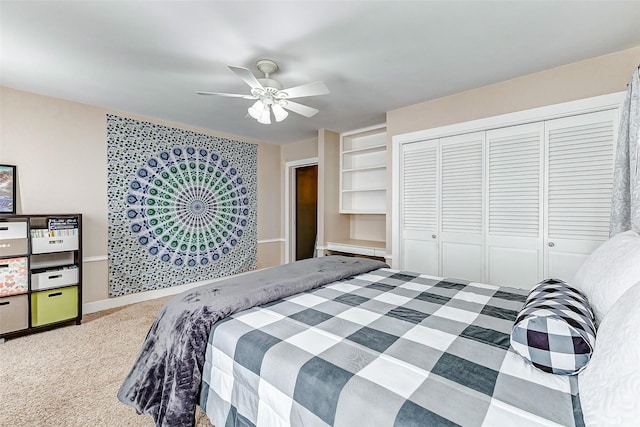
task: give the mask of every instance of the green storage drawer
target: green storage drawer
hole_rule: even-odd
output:
[[[70,287],[53,289],[44,291],[36,292],[31,295],[31,307],[32,327],[40,326],[78,317],[78,289],[76,285]]]

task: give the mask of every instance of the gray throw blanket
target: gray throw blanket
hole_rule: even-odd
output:
[[[157,426],[192,426],[195,421],[195,408],[200,386],[207,342],[213,323],[225,317],[243,310],[313,289],[322,285],[387,266],[382,262],[368,259],[337,256],[330,256],[305,260],[237,276],[187,291],[174,297],[162,308],[148,333],[137,360],[118,393],[118,400],[135,408],[138,413],[151,415]]]

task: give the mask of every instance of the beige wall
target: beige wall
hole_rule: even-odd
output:
[[[554,104],[622,91],[626,90],[626,86],[635,68],[640,65],[640,46],[635,48],[575,63],[487,86],[446,97],[394,110],[387,113],[387,137],[399,134],[422,130]]]
[[[363,214],[358,215],[354,214],[349,216],[350,218],[350,234],[348,238],[358,240],[365,240],[380,241],[384,242],[386,239],[386,230],[385,215]]]
[[[387,113],[387,125],[388,153],[392,151],[391,139],[395,135],[422,130],[549,105],[617,92],[624,91],[636,67],[640,66],[640,46],[631,49],[571,64],[446,97],[394,110]],[[387,191],[387,253],[392,253],[391,240],[391,191]],[[392,161],[389,155],[387,188],[391,190]]]
[[[288,162],[310,158],[314,158],[318,156],[318,138],[313,138],[301,141],[284,145],[281,146],[281,162],[283,166]]]
[[[280,165],[280,146],[262,143],[258,147],[258,240],[257,269],[278,265],[282,263],[283,242],[281,241],[282,231],[281,219],[282,215],[282,190],[275,184],[281,182],[282,169]],[[269,242],[260,243],[265,240]]]
[[[340,147],[340,134],[322,128],[318,133],[318,154],[319,160],[318,179],[319,183],[318,194],[318,239],[317,244],[324,247],[327,241],[348,239],[350,235],[350,215],[339,214]]]
[[[18,213],[83,213],[83,257],[90,262],[84,262],[84,292],[83,299],[85,303],[106,299],[108,295],[107,256],[107,181],[106,114],[114,114],[204,133],[258,144],[258,240],[281,239],[281,189],[272,183],[281,181],[280,146],[245,139],[178,124],[166,122],[58,99],[0,87],[0,162],[17,165],[18,177]],[[272,241],[258,246],[258,267],[280,264],[280,256],[273,256]]]

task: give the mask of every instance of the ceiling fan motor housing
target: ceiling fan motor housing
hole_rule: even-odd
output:
[[[258,69],[268,77],[268,75],[278,70],[279,68],[276,62],[272,60],[268,59],[262,59],[256,62],[256,64]]]
[[[282,87],[281,83],[273,79],[267,78],[258,78],[257,80],[262,84],[265,89],[271,89],[280,90],[283,88]]]

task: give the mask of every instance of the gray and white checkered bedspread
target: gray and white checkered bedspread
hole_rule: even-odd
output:
[[[380,269],[235,314],[214,325],[208,344],[199,404],[217,427],[230,426],[429,426],[452,425],[477,426],[582,425],[576,378],[545,373],[530,366],[509,348],[510,329],[527,294],[525,290],[443,279],[389,269]]]

